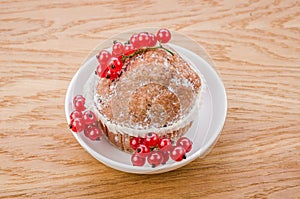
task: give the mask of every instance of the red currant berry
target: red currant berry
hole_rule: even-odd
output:
[[[147,32],[141,32],[140,34],[139,32],[137,39],[138,39],[137,43],[138,43],[139,48],[144,47],[148,47],[150,42],[150,40],[149,36]]]
[[[143,138],[139,137],[131,137],[130,141],[130,145],[133,150],[136,150],[138,146],[142,143],[143,143]]]
[[[76,101],[79,100],[83,100],[85,103],[85,98],[81,95],[76,95],[73,99],[73,101],[74,105]]]
[[[107,79],[113,80],[119,77],[119,73],[117,72],[115,72],[109,71],[106,76]]]
[[[159,142],[159,136],[155,133],[148,133],[145,138],[144,141],[145,145],[150,146],[148,147],[153,147],[157,146],[157,145]]]
[[[134,153],[131,157],[131,161],[134,167],[135,166],[143,166],[145,163],[146,159],[141,157],[136,153]]]
[[[163,153],[160,151],[154,151],[150,152],[150,153],[147,158],[148,163],[151,165],[152,165],[153,168],[161,164],[163,160]]]
[[[89,138],[89,139],[94,141],[95,140],[100,140],[100,139],[102,135],[102,130],[96,126],[91,125],[87,127],[84,131],[84,135]]]
[[[171,38],[171,34],[169,30],[167,29],[160,29],[157,33],[157,41],[162,42],[160,43],[165,43],[169,42]]]
[[[78,133],[84,130],[86,125],[85,124],[83,119],[81,118],[76,118],[72,120],[71,121],[70,125],[69,125],[73,132],[77,132]]]
[[[105,66],[111,57],[110,51],[109,53],[107,50],[101,50],[98,55],[98,62],[103,66]]]
[[[120,71],[122,68],[123,64],[122,60],[122,56],[118,56],[120,57],[112,57],[109,62],[109,69],[112,73],[116,73]]]
[[[162,164],[166,164],[169,159],[169,153],[167,152],[163,152],[162,150],[163,155],[163,159],[161,163]]]
[[[149,47],[151,47],[155,46],[157,42],[157,38],[154,34],[150,33],[149,34]]]
[[[124,50],[124,46],[123,44],[119,42],[115,42],[112,47],[112,55],[114,56],[118,56],[122,55]]]
[[[124,47],[124,55],[127,56],[133,54],[135,51],[135,46],[134,48],[132,44],[126,44]]]
[[[83,118],[86,125],[90,125],[95,123],[97,120],[96,116],[95,115],[92,111],[88,110],[89,111],[85,111],[83,115]]]
[[[147,146],[143,144],[140,144],[136,149],[136,153],[139,157],[146,158],[150,152],[150,148]]]
[[[130,39],[130,43],[134,48],[138,49],[140,46],[139,45],[138,38],[138,34],[133,34]]]
[[[105,78],[109,69],[107,68],[109,67],[102,67],[101,64],[99,64],[96,70],[97,75],[101,78]]]
[[[162,137],[159,141],[158,146],[161,150],[166,152],[170,150],[172,146],[172,143],[170,139],[165,137]]]
[[[144,138],[140,137],[138,137],[138,142],[139,144],[143,144],[144,142]]]
[[[82,116],[83,116],[81,111],[78,111],[77,110],[73,111],[70,115],[70,120],[72,120],[76,118],[82,118]]]
[[[183,147],[181,146],[177,146],[173,147],[170,153],[170,157],[174,160],[177,161],[181,161],[181,160],[186,158],[185,155],[186,152],[185,151]]]
[[[85,105],[84,107],[85,103],[85,100],[79,99],[80,100],[76,100],[74,103],[74,106],[75,110],[80,111],[86,110],[85,109]]]
[[[185,150],[187,154],[191,149],[192,147],[192,141],[190,140],[186,137],[182,137],[178,140],[177,141],[176,145],[178,146],[182,146]]]

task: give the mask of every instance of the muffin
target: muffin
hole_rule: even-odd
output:
[[[93,75],[85,85],[85,96],[90,99],[87,103],[89,107],[97,116],[99,125],[110,142],[121,150],[128,152],[134,152],[130,146],[130,139],[133,137],[139,137],[143,138],[148,134],[154,132],[161,137],[168,137],[174,142],[185,134],[191,126],[201,103],[201,99],[204,89],[204,82],[202,76],[198,73],[173,49],[166,45],[162,46],[161,43],[159,48],[149,48],[141,50],[137,50],[129,56],[123,56],[123,65],[117,77],[112,78],[109,74],[105,76]]]

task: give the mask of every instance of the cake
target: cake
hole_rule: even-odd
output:
[[[174,143],[187,132],[193,123],[201,102],[201,98],[204,88],[204,82],[202,76],[192,68],[190,64],[181,57],[176,51],[166,44],[159,44],[159,47],[145,48],[141,50],[136,50],[128,56],[122,56],[122,65],[119,70],[117,76],[108,73],[109,71],[101,69],[102,74],[92,75],[85,86],[85,94],[89,100],[87,104],[97,116],[99,125],[110,142],[121,150],[132,153],[134,151],[130,146],[130,141],[132,137],[139,137],[143,138],[149,133],[155,132],[160,137],[168,137]],[[114,69],[119,64],[115,62]],[[103,71],[109,74],[103,75]]]
[[[114,147],[131,154],[131,162],[133,166],[144,166],[146,162],[153,167],[166,164],[169,160],[178,161],[185,159],[187,154],[192,150],[193,141],[189,137],[193,134],[201,132],[191,132],[190,128],[197,119],[202,101],[202,97],[205,90],[205,81],[203,77],[190,60],[174,49],[181,49],[173,45],[168,44],[171,38],[171,32],[166,29],[159,29],[156,35],[146,32],[141,32],[137,34],[133,34],[128,42],[114,42],[112,48],[104,49],[87,62],[87,67],[95,67],[95,74],[90,75],[83,88],[82,92],[72,97],[73,101],[68,103],[73,105],[73,110],[70,114],[69,126],[73,133],[82,134],[89,139],[84,141],[100,142],[104,136]],[[192,134],[187,134],[188,130]]]

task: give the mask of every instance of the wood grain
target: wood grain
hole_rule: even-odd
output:
[[[300,198],[300,24],[300,3],[296,0],[286,1],[282,0],[264,1],[255,0],[241,1],[170,1],[157,1],[153,0],[137,1],[88,1],[76,0],[72,1],[2,0],[0,4],[0,114],[0,198],[126,198]],[[80,147],[67,128],[64,113],[64,101],[66,90],[71,79],[90,51],[96,44],[121,31],[138,27],[167,27],[193,38],[208,51],[225,84],[228,97],[228,115],[224,129],[216,146],[206,158],[196,160],[183,168],[163,174],[148,176],[127,174],[108,168],[94,159]]]

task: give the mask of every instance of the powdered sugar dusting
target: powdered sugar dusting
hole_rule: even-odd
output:
[[[194,113],[195,106],[199,103],[197,99],[203,86],[200,77],[189,67],[185,61],[177,55],[173,56],[161,49],[144,53],[137,56],[132,59],[125,62],[127,69],[117,81],[113,81],[97,78],[96,93],[94,96],[94,101],[97,113],[103,123],[109,127],[111,131],[134,135],[153,130],[159,132],[177,129],[189,123],[193,119],[189,116]]]

